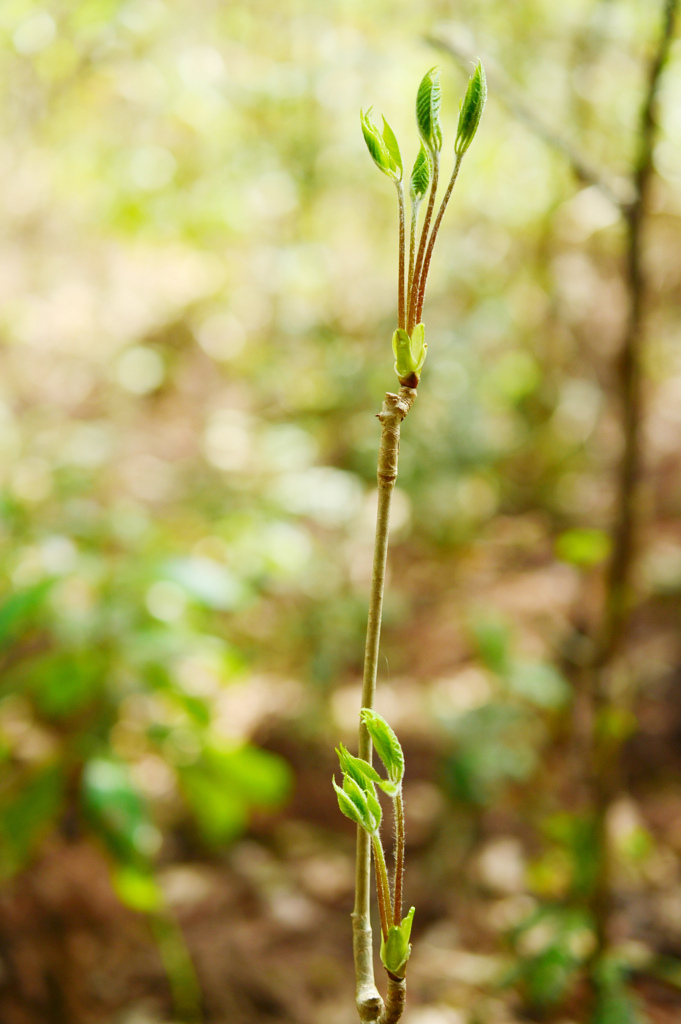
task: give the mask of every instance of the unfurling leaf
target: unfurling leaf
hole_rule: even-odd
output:
[[[367,147],[372,158],[380,170],[396,182],[401,181],[403,173],[402,159],[396,137],[384,117],[384,127],[382,135],[379,129],[371,120],[371,108],[365,112],[360,111],[362,131]]]
[[[425,329],[422,323],[415,326],[411,338],[406,331],[400,328],[394,332],[392,340],[393,351],[395,358],[395,369],[401,384],[412,387],[417,386],[419,378],[427,353],[427,345],[425,341]]]
[[[349,753],[342,743],[339,748],[335,748],[339,758],[340,767],[344,775],[350,776],[365,790],[369,788],[370,784],[382,782],[381,778],[374,768],[366,761]]]
[[[346,816],[355,822],[355,823],[364,827],[363,817],[361,811],[345,791],[345,790],[338,786],[334,777],[332,780],[332,784],[336,793],[340,810]]]
[[[380,956],[381,961],[386,969],[392,974],[399,978],[404,978],[406,971],[406,967],[411,951],[410,936],[415,909],[413,906],[407,915],[402,921],[400,925],[389,926],[387,938],[381,942]]]
[[[413,204],[417,204],[421,202],[427,192],[430,181],[431,173],[430,159],[427,151],[422,143],[420,150],[413,167],[410,180],[410,198]]]
[[[360,716],[370,735],[377,753],[384,765],[390,780],[394,783],[400,783],[404,774],[404,758],[401,746],[394,732],[383,717],[371,709],[363,708],[360,712]]]
[[[442,95],[439,78],[440,74],[440,68],[436,66],[429,70],[423,78],[417,91],[416,108],[416,120],[419,133],[424,143],[433,155],[442,148],[442,134],[439,119]]]
[[[401,180],[403,173],[403,164],[400,149],[396,137],[387,120],[383,116],[383,140],[390,156],[394,164],[399,170],[399,180]]]
[[[455,152],[458,156],[462,156],[470,145],[476,133],[486,101],[487,94],[486,75],[479,60],[474,72],[469,80],[466,93],[461,102],[455,145]]]
[[[376,833],[380,825],[381,817],[381,808],[373,793],[365,792],[350,776],[345,776],[342,788],[338,786],[333,778],[332,783],[337,796],[339,807],[342,813],[364,829],[368,834],[372,835]]]

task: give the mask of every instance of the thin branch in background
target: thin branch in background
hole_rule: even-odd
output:
[[[507,74],[497,62],[487,54],[483,54],[482,59],[485,66],[489,86],[498,100],[503,103],[512,115],[527,126],[532,132],[565,157],[579,181],[596,187],[619,209],[624,210],[634,199],[634,192],[627,179],[613,178],[590,162],[571,141],[567,139],[545,121],[527,99],[522,90]],[[470,43],[462,45],[454,38],[426,37],[426,42],[433,47],[450,55],[465,71],[476,58]]]
[[[608,948],[608,927],[611,914],[611,875],[606,815],[620,785],[619,748],[599,726],[611,702],[607,687],[608,672],[623,647],[632,608],[632,570],[635,556],[639,484],[642,472],[641,427],[643,416],[642,376],[642,349],[645,341],[644,318],[647,285],[642,245],[649,204],[650,188],[654,175],[653,149],[657,129],[656,102],[661,75],[668,58],[676,22],[679,0],[665,0],[662,28],[656,50],[649,67],[646,88],[640,114],[637,152],[634,157],[631,184],[635,199],[623,210],[627,231],[624,278],[629,300],[629,313],[617,363],[618,390],[624,438],[623,451],[617,474],[616,518],[612,528],[612,554],[607,573],[603,615],[591,662],[585,669],[585,689],[591,695],[590,786],[595,819],[598,868],[592,895],[591,908],[596,927],[596,945],[592,962],[596,965]]]
[[[663,24],[657,49],[649,67],[646,90],[640,116],[637,151],[635,155],[631,184],[634,198],[624,211],[627,233],[625,281],[629,298],[629,313],[618,362],[622,424],[624,429],[624,448],[618,476],[617,519],[613,533],[613,549],[608,578],[605,616],[597,654],[597,662],[602,665],[612,658],[620,644],[628,613],[631,569],[633,555],[638,481],[640,476],[641,461],[640,440],[642,412],[641,377],[641,351],[643,343],[644,300],[647,285],[642,256],[642,237],[654,172],[653,149],[657,130],[656,101],[662,71],[666,63],[674,34],[678,0],[665,0]]]

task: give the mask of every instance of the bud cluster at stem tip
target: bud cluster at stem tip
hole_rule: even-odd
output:
[[[443,139],[440,117],[442,98],[439,67],[435,66],[428,70],[419,84],[416,97],[416,121],[421,143],[409,180],[409,196],[412,206],[408,262],[406,258],[406,241],[402,157],[396,137],[384,117],[382,132],[370,119],[371,108],[361,114],[362,129],[367,146],[374,162],[397,186],[399,215],[398,328],[393,334],[392,345],[395,358],[395,369],[401,384],[413,388],[417,387],[427,351],[421,319],[428,276],[434,247],[443,216],[456,181],[463,156],[470,146],[477,131],[486,101],[487,89],[484,69],[478,61],[468,83],[460,108],[454,147],[455,163],[452,175],[436,214],[435,207],[440,169],[440,155]],[[427,195],[428,199],[419,240],[418,233],[418,209]]]

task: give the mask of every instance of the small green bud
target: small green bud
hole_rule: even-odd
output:
[[[382,716],[370,709],[364,707],[360,712],[360,717],[370,735],[377,753],[386,768],[390,781],[396,784],[400,783],[404,774],[404,757],[401,746],[395,733]]]
[[[427,345],[425,341],[425,328],[422,323],[415,326],[411,338],[405,330],[399,328],[393,333],[392,344],[395,360],[395,369],[401,384],[412,387],[417,386],[422,368],[427,354]]]
[[[410,180],[410,198],[412,203],[417,204],[422,201],[428,189],[431,175],[431,168],[430,159],[427,151],[423,144],[421,144],[420,150],[413,167]]]
[[[486,101],[487,93],[486,76],[480,61],[478,61],[474,72],[469,80],[466,93],[460,104],[460,111],[455,144],[455,152],[458,156],[462,156],[470,145],[476,133]]]
[[[406,971],[406,967],[411,951],[410,936],[415,908],[413,907],[399,925],[389,926],[387,939],[381,941],[380,959],[386,969],[392,974],[399,978],[404,978]]]
[[[398,143],[394,134],[387,121],[383,118],[384,127],[382,135],[379,129],[371,120],[371,108],[365,112],[360,111],[362,131],[368,149],[373,160],[380,170],[396,182],[402,181],[403,165]]]
[[[381,783],[381,778],[372,765],[360,758],[351,755],[341,742],[340,748],[335,748],[339,758],[340,768],[344,774],[354,779],[362,789],[367,790],[374,783]]]
[[[418,88],[416,102],[416,120],[419,133],[424,143],[433,155],[442,148],[442,135],[439,118],[441,105],[442,95],[439,78],[441,69],[437,66],[433,66],[424,76]]]

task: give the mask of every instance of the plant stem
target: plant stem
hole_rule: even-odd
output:
[[[377,414],[381,427],[377,472],[378,502],[372,578],[366,639],[362,696],[362,707],[373,708],[375,696],[387,555],[391,499],[397,475],[401,423],[409,411],[416,397],[416,389],[401,387],[398,394],[386,393],[381,412]],[[352,915],[353,929],[353,947],[356,981],[356,1004],[361,1024],[371,1024],[378,1020],[383,1004],[374,981],[372,938],[370,919],[370,889],[371,861],[370,838],[359,826],[357,836],[355,902]],[[361,722],[359,732],[359,756],[371,763],[372,757],[371,739],[365,725]]]
[[[405,850],[405,830],[403,797],[401,788],[394,800],[396,849],[394,883],[394,924],[399,925],[402,918],[403,885]]]
[[[387,940],[389,927],[393,924],[393,916],[391,904],[390,891],[385,858],[380,838],[377,836],[372,839],[376,871],[377,891],[379,908],[383,938]]]
[[[427,280],[435,243],[444,214],[458,176],[463,155],[457,154],[454,169],[441,203],[428,243],[418,283],[416,302],[415,323],[419,323],[421,319]]]
[[[189,1024],[200,1024],[204,1020],[201,1004],[201,990],[191,957],[186,945],[182,931],[174,917],[167,910],[150,913],[148,918],[169,984],[176,1016]]]
[[[404,329],[406,325],[405,282],[405,253],[406,249],[405,226],[405,204],[403,187],[401,182],[396,182],[398,201],[399,225],[399,247],[398,270],[398,327]]]
[[[409,300],[409,308],[407,322],[407,331],[410,337],[417,322],[416,317],[416,300],[420,281],[421,271],[430,224],[434,209],[439,177],[439,152],[436,151],[433,156],[433,170],[428,203],[420,238],[414,273],[412,288]]]
[[[389,973],[388,978],[388,991],[385,1006],[377,1024],[396,1024],[400,1019],[404,1010],[406,994],[406,983],[405,979],[399,979]]]
[[[407,283],[407,302],[410,303],[413,286],[415,264],[416,248],[416,240],[418,216],[420,205],[419,203],[412,203],[411,209],[410,228],[409,263]]]

